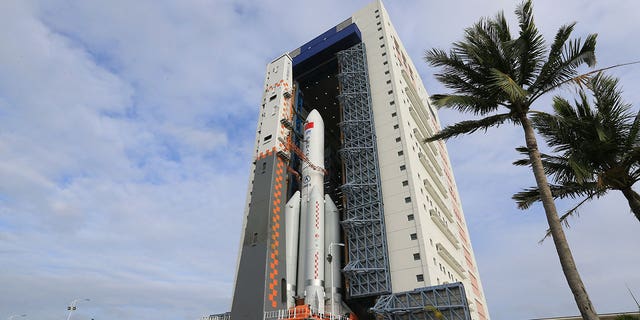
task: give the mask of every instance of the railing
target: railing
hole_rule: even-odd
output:
[[[441,243],[437,243],[436,246],[437,251],[441,256],[461,277],[461,278],[466,279],[465,271],[461,264],[456,260],[453,256]]]
[[[303,319],[312,318],[316,319],[337,320],[349,320],[349,317],[342,315],[333,315],[329,313],[319,312],[311,308],[305,307],[294,307],[296,308],[285,309],[281,310],[269,311],[264,312],[264,320],[271,320],[294,319]]]
[[[228,312],[226,313],[213,315],[205,316],[202,317],[201,320],[229,320],[231,319],[231,315],[230,312]]]
[[[451,212],[440,196],[441,195],[437,193],[435,189],[431,187],[431,182],[427,179],[423,179],[423,183],[428,192],[436,202],[441,210],[445,215],[449,221],[450,222],[454,222],[454,218]],[[434,180],[434,181],[437,187],[439,180]]]
[[[455,236],[445,224],[443,221],[432,208],[429,210],[430,216],[431,218],[444,234],[450,241],[454,246],[455,248],[459,249],[460,245],[458,240]]]

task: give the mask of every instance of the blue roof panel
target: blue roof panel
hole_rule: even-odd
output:
[[[352,23],[338,32],[336,27],[334,27],[308,42],[300,47],[300,52],[297,56],[293,57],[293,65],[294,67],[300,63],[337,44],[345,41],[351,44],[350,46],[355,44],[361,42],[361,33],[356,24]],[[341,48],[338,50],[347,49],[345,48]]]

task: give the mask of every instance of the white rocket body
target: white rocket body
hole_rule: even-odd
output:
[[[304,273],[305,303],[318,312],[324,312],[325,299],[324,286],[325,272],[324,268],[325,254],[324,239],[325,235],[324,192],[324,173],[322,167],[324,163],[324,123],[318,111],[314,109],[308,114],[304,129],[303,152],[308,161],[303,162],[302,169],[302,183],[301,202],[306,204],[306,212],[301,212],[305,217],[306,241],[303,254],[305,258]]]
[[[304,297],[305,303],[311,307],[315,312],[324,313],[326,304],[333,314],[339,314],[343,309],[341,296],[340,247],[334,245],[332,253],[332,263],[327,262],[327,254],[330,250],[331,244],[336,244],[340,242],[339,222],[339,213],[337,208],[330,197],[324,194],[324,122],[317,110],[312,110],[306,118],[302,150],[306,159],[303,163],[301,172],[302,180],[301,190],[294,193],[286,205],[285,210],[286,219],[287,281],[287,304],[289,308],[295,306],[294,296]]]

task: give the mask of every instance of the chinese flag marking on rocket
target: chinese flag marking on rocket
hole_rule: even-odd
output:
[[[304,130],[306,130],[310,129],[314,127],[314,122],[309,122],[305,125]]]

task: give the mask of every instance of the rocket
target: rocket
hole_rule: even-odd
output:
[[[340,267],[341,263],[339,253],[329,249],[339,242],[339,215],[338,210],[330,197],[324,194],[324,122],[318,111],[314,109],[308,114],[304,129],[302,152],[306,158],[302,165],[301,174],[301,190],[295,192],[286,205],[285,210],[286,227],[287,291],[287,304],[289,308],[295,306],[294,296],[304,297],[305,304],[310,306],[314,310],[321,313],[325,313],[325,304],[331,306],[331,313],[338,314],[339,310],[333,310],[333,306],[342,307],[339,289],[341,281]],[[327,261],[327,255],[331,251],[331,261]]]

